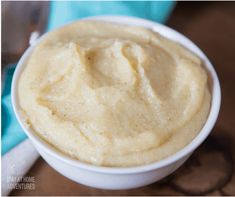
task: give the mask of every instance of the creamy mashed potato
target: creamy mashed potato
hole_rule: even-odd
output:
[[[121,167],[142,165],[157,161],[175,153],[189,143],[198,134],[206,120],[209,112],[211,96],[208,89],[206,72],[203,68],[200,59],[182,46],[149,30],[138,27],[125,26],[103,22],[87,21],[81,21],[63,27],[48,34],[34,49],[20,78],[18,92],[21,109],[26,118],[28,124],[39,136],[62,152],[81,161],[102,166],[117,166]]]

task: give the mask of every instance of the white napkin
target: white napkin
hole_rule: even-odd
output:
[[[24,176],[35,162],[39,156],[38,152],[37,152],[32,143],[28,138],[7,153],[2,157],[2,196],[10,195],[8,194],[16,187],[17,183],[20,179],[20,178]]]

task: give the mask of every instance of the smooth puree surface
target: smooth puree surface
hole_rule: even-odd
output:
[[[25,117],[25,122],[43,139],[65,154],[84,162],[90,163],[95,165],[123,167],[142,165],[160,160],[175,153],[189,143],[199,133],[205,122],[209,113],[211,97],[209,91],[207,80],[207,74],[203,67],[200,59],[182,46],[163,37],[159,34],[143,28],[93,21],[80,21],[58,29],[47,34],[34,49],[20,78],[18,89],[18,93],[21,110]]]

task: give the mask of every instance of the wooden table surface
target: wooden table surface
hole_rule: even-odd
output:
[[[118,191],[112,191],[95,189],[78,184],[64,177],[51,168],[41,157],[28,173],[27,176],[35,176],[35,190],[14,190],[10,195],[235,195],[235,174],[234,170],[235,150],[235,64],[235,2],[212,2],[208,3],[198,2],[182,2],[178,3],[167,24],[169,26],[177,30],[187,36],[201,48],[207,55],[212,62],[219,76],[222,89],[222,104],[219,117],[215,127],[212,133],[209,137],[182,167],[173,174],[161,181],[142,188]]]

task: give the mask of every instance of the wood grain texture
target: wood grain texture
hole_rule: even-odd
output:
[[[77,184],[64,177],[58,173],[49,166],[40,158],[29,172],[27,176],[34,176],[36,180],[36,186],[35,190],[14,190],[11,195],[112,195],[235,195],[235,175],[234,171],[235,149],[235,52],[235,2],[179,2],[169,20],[167,25],[177,30],[185,35],[198,45],[207,55],[212,62],[219,76],[222,89],[222,104],[219,117],[215,127],[212,133],[209,137],[183,166],[173,174],[160,182],[144,187],[138,189],[117,191],[100,190],[91,188]]]

